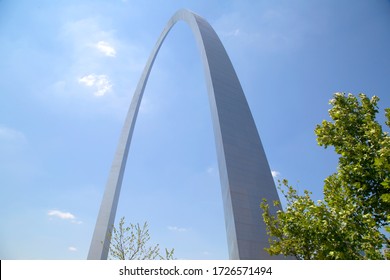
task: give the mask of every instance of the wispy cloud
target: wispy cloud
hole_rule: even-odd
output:
[[[237,28],[231,31],[226,32],[221,35],[228,37],[234,36],[232,37],[234,37],[238,36],[240,34],[240,30],[241,29]]]
[[[212,174],[214,172],[214,168],[212,167],[208,167],[206,172],[209,174]]]
[[[273,178],[277,178],[280,174],[280,172],[272,170],[271,172],[273,177]]]
[[[225,14],[216,21],[213,25],[224,38],[233,38],[229,44],[239,44],[240,48],[247,46],[256,46],[256,50],[271,52],[282,52],[299,48],[303,45],[306,35],[313,27],[307,25],[305,17],[300,15],[298,12],[287,7],[275,10],[267,8],[258,10],[262,11],[256,15],[256,22],[259,22],[254,27],[251,23],[254,19],[238,12],[234,12],[229,14]],[[262,4],[257,5],[262,6]]]
[[[150,97],[146,96],[142,98],[142,100],[139,111],[142,114],[149,114],[153,112],[154,112],[154,106],[155,104],[151,101]]]
[[[25,140],[25,137],[23,133],[17,130],[4,126],[0,124],[0,139],[9,140],[13,140],[11,141],[18,140]]]
[[[74,220],[76,217],[72,214],[69,212],[64,212],[57,210],[49,210],[48,213],[49,216],[52,216],[57,217],[61,219],[70,220]]]
[[[69,48],[69,52],[68,56],[71,60],[71,66],[68,73],[64,73],[64,81],[69,85],[68,92],[75,92],[71,88],[73,83],[68,81],[68,77],[72,77],[72,80],[84,85],[93,89],[94,96],[103,96],[112,90],[112,83],[107,74],[95,74],[107,70],[107,61],[101,59],[100,53],[106,56],[115,57],[117,53],[114,46],[119,44],[114,37],[114,32],[109,30],[103,30],[96,19],[87,18],[76,21],[69,21],[63,25],[60,37]],[[94,49],[98,51],[90,51]],[[77,78],[73,79],[75,75]]]
[[[96,47],[103,42],[103,46],[107,45],[110,46],[107,42],[111,42],[114,41],[114,32],[111,30],[106,30],[101,27],[99,21],[95,18],[86,18],[74,21],[72,20],[64,23],[61,30],[60,37],[69,44],[73,44],[74,47],[77,52],[83,51],[83,55],[91,54],[91,47]]]
[[[76,224],[82,224],[82,221],[78,220],[75,215],[69,212],[65,212],[58,210],[49,210],[47,214],[47,215],[51,217],[55,217],[64,220],[69,220],[71,223]]]
[[[116,35],[116,31],[106,26],[103,28],[99,20],[95,18],[86,18],[74,21],[72,20],[64,23],[60,31],[59,37],[68,48],[69,53],[66,58],[70,60],[72,73],[89,70],[94,72],[101,71],[107,67],[108,62],[112,68],[112,63],[102,58],[99,52],[107,56],[116,57],[119,53],[120,48],[121,61],[116,64],[117,67],[125,65],[125,69],[138,72],[142,70],[150,50],[141,45],[137,45],[130,42],[123,43]],[[98,51],[90,51],[93,49]]]
[[[96,76],[92,74],[91,75],[83,76],[83,77],[79,79],[79,83],[81,83],[87,86],[92,86],[94,85],[96,80]]]
[[[179,232],[187,232],[189,229],[181,227],[175,226],[168,226],[168,228],[170,231]]]
[[[49,85],[44,93],[45,99],[50,105],[59,98],[58,106],[66,112],[78,112],[82,116],[90,116],[96,114],[107,114],[111,117],[122,117],[128,108],[128,93],[133,91],[139,75],[150,51],[142,45],[133,44],[129,42],[123,43],[116,35],[116,30],[106,23],[102,24],[99,18],[92,17],[76,20],[71,20],[64,22],[59,31],[58,40],[64,45],[65,53],[62,59],[67,66],[58,75],[55,82]],[[130,73],[123,81],[119,73]],[[140,111],[145,111],[145,100],[143,100]],[[120,56],[120,60],[111,58]],[[73,106],[68,106],[70,101]],[[62,102],[65,98],[67,102]]]
[[[218,167],[213,166],[209,166],[206,170],[207,175],[211,176],[213,177],[218,176],[219,171],[218,168]]]
[[[68,250],[72,252],[76,252],[77,250],[77,248],[73,246],[69,246],[71,247],[68,247]]]
[[[97,49],[105,55],[107,56],[114,57],[116,56],[116,52],[115,48],[108,43],[109,42],[103,41],[99,41],[96,46]]]
[[[78,79],[78,82],[88,87],[93,87],[95,90],[94,95],[97,96],[103,96],[107,93],[111,91],[112,87],[112,83],[107,75],[103,75],[89,74]]]

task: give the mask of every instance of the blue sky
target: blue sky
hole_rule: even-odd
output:
[[[330,147],[327,151],[317,145],[314,133],[315,125],[328,118],[329,100],[335,92],[363,93],[380,96],[380,118],[383,122],[383,109],[390,106],[390,1],[135,1],[130,0],[92,1],[22,1],[0,0],[0,221],[0,259],[86,259],[93,230],[108,174],[126,112],[144,65],[163,27],[177,9],[187,8],[206,18],[220,37],[234,65],[253,114],[272,170],[277,178],[286,178],[300,190],[310,189],[315,199],[321,199],[323,179],[336,170],[337,158]],[[162,247],[175,248],[177,259],[227,259],[227,251],[216,155],[205,83],[199,53],[189,28],[181,21],[171,30],[157,58],[146,89],[134,135],[117,213],[117,221],[121,216],[134,223],[148,221],[153,241]]]

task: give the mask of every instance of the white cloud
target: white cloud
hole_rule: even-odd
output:
[[[108,56],[115,57],[119,48],[121,55],[121,62],[116,63],[116,67],[124,67],[124,69],[137,72],[138,78],[138,72],[142,70],[147,59],[150,50],[142,45],[134,44],[128,41],[125,43],[118,39],[116,35],[116,31],[107,27],[103,28],[101,22],[96,18],[85,18],[76,21],[72,20],[65,23],[62,27],[58,36],[62,42],[66,45],[69,52],[66,57],[71,65],[68,69],[73,73],[97,72],[112,66],[112,63],[103,58],[97,51],[91,51],[91,49],[97,50],[103,54]]]
[[[90,75],[88,75],[83,77],[79,79],[79,83],[81,83],[87,86],[93,86],[95,84],[96,80],[96,76],[92,74]]]
[[[96,46],[98,50],[107,56],[114,57],[116,56],[116,51],[108,42],[104,41],[99,41]]]
[[[69,220],[71,223],[76,224],[82,224],[82,221],[78,220],[75,215],[69,212],[65,212],[57,210],[49,210],[47,214],[49,216],[58,218],[64,220]]]
[[[67,112],[74,112],[81,113],[81,116],[89,116],[97,114],[103,114],[116,118],[122,118],[128,109],[128,96],[133,92],[150,50],[141,45],[133,44],[129,41],[123,42],[116,37],[117,32],[108,23],[102,24],[98,17],[93,17],[76,20],[70,20],[64,23],[58,33],[58,39],[65,47],[66,52],[62,58],[67,66],[58,76],[55,83],[49,85],[42,95],[45,101],[52,107],[53,102],[57,102],[56,107]],[[149,105],[145,108],[145,98],[139,112],[150,111]],[[120,52],[121,61],[109,59],[105,56],[118,57]],[[112,74],[113,68],[115,73],[115,89]],[[123,79],[121,73],[126,73]]]
[[[86,18],[78,20],[66,22],[62,27],[59,37],[68,43],[68,44],[72,44],[77,52],[83,51],[82,55],[91,55],[90,48],[92,47],[96,47],[96,42],[112,42],[113,40],[114,31],[110,30],[106,30],[102,29],[99,22],[94,18]]]
[[[181,232],[187,232],[188,230],[189,229],[185,228],[174,226],[168,226],[168,228],[170,231]]]
[[[96,96],[102,96],[106,94],[107,92],[111,91],[112,86],[111,82],[106,75],[99,75],[97,80],[96,83],[97,90],[95,93]]]
[[[280,174],[280,172],[272,170],[271,172],[273,177],[273,178],[277,178]]]
[[[78,82],[88,87],[93,87],[95,90],[94,95],[97,96],[103,96],[107,93],[111,91],[112,87],[112,83],[107,75],[103,75],[89,74],[78,79]]]
[[[52,216],[57,217],[61,219],[68,219],[72,220],[76,218],[74,215],[69,212],[64,212],[57,210],[50,210],[48,213],[49,216]]]
[[[76,252],[77,250],[77,248],[73,246],[69,246],[71,247],[68,247],[68,250],[72,252]]]

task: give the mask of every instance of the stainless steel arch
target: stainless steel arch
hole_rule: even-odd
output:
[[[269,245],[265,227],[262,221],[259,205],[263,197],[270,201],[279,200],[275,186],[265,154],[252,116],[241,86],[231,62],[219,38],[211,26],[201,17],[187,10],[179,10],[169,21],[160,36],[153,50],[145,67],[135,92],[126,118],[108,180],[100,209],[89,252],[88,259],[107,259],[109,244],[109,231],[114,222],[127,156],[140,104],[149,74],[157,54],[163,42],[173,25],[180,20],[185,21],[190,27],[196,39],[197,44],[201,53],[212,117],[218,160],[229,252],[230,259],[272,259],[263,248]]]

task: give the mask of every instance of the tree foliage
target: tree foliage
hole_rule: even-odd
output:
[[[117,229],[114,225],[112,232],[109,254],[111,259],[124,260],[156,260],[154,259],[167,260],[174,259],[174,249],[169,250],[165,248],[165,254],[164,256],[160,254],[160,249],[159,244],[149,246],[148,244],[150,237],[148,225],[145,221],[142,227],[138,224],[133,224],[125,225],[125,218],[122,216]]]
[[[334,146],[336,153],[340,155],[339,160],[337,177],[343,185],[347,192],[348,197],[352,197],[364,202],[362,211],[372,214],[379,225],[385,224],[387,216],[390,214],[390,205],[386,198],[390,197],[390,138],[387,133],[383,132],[381,125],[375,119],[378,112],[377,104],[380,99],[375,96],[370,99],[363,94],[359,95],[360,101],[350,93],[348,96],[339,93],[329,102],[333,107],[329,110],[329,114],[334,122],[323,121],[322,124],[317,126],[315,131],[318,144],[325,147]],[[386,109],[387,125],[390,126],[390,109]],[[327,183],[323,188],[327,189]]]
[[[287,201],[287,206],[284,212],[279,210],[276,215],[272,215],[267,201],[262,201],[263,217],[270,238],[270,247],[265,249],[272,255],[282,254],[288,256],[294,256],[299,259],[382,259],[386,257],[383,249],[383,245],[390,246],[390,240],[380,231],[383,226],[389,231],[390,197],[390,137],[376,120],[378,97],[374,96],[370,99],[364,94],[359,95],[360,100],[351,94],[336,93],[330,103],[332,107],[328,112],[333,121],[324,121],[315,128],[318,144],[325,147],[333,146],[335,151],[339,156],[338,171],[326,178],[324,182],[324,200],[314,202],[310,196],[310,192],[306,191],[301,196],[285,179],[278,185],[288,190],[281,190]],[[386,115],[386,125],[390,127],[390,109],[385,109]]]

